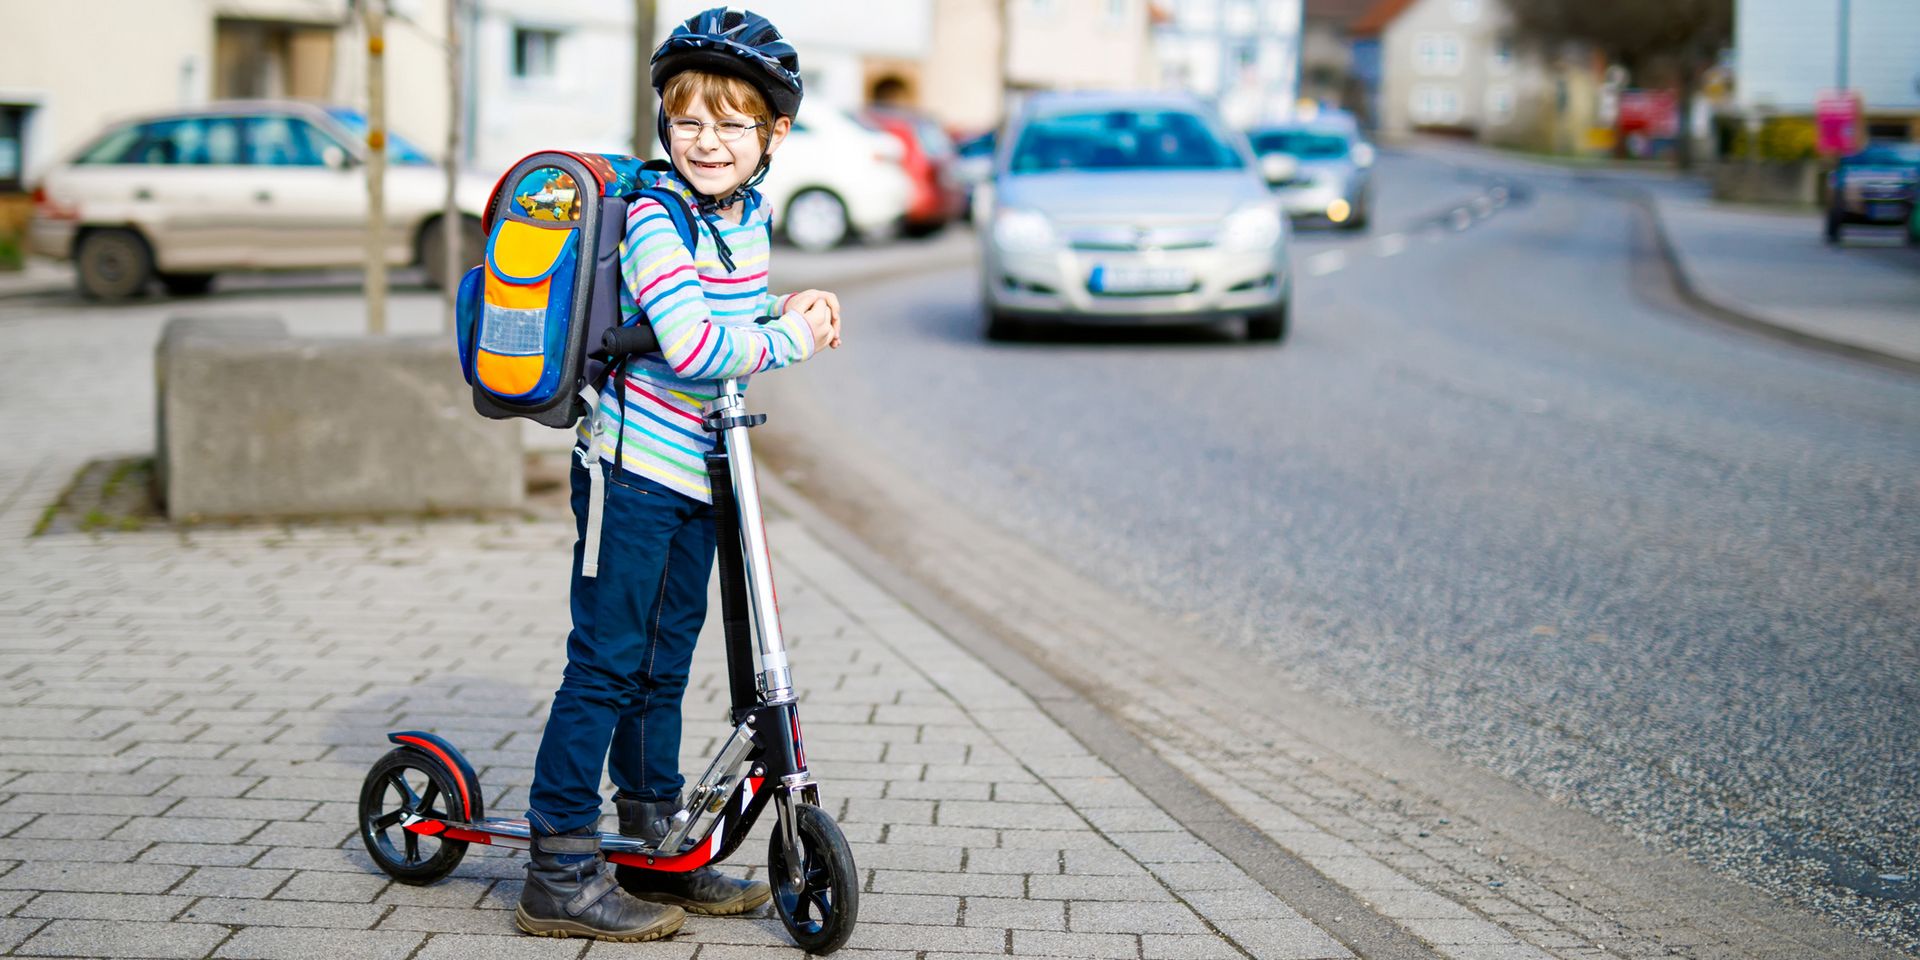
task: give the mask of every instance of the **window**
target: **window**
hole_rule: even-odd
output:
[[[1241,169],[1245,163],[1223,133],[1201,116],[1180,111],[1118,110],[1042,117],[1027,123],[1015,145],[1011,161],[1013,173],[1033,173],[1078,169]]]
[[[1416,124],[1431,125],[1445,125],[1457,122],[1460,117],[1460,108],[1456,91],[1446,85],[1424,84],[1415,88],[1412,95],[1411,111]]]
[[[1513,114],[1514,102],[1511,88],[1504,84],[1491,87],[1486,93],[1485,106],[1490,123],[1495,124],[1503,124],[1511,120]]]
[[[557,30],[518,26],[513,30],[513,76],[522,79],[546,79],[554,76],[562,32]]]
[[[1457,73],[1459,69],[1461,60],[1461,53],[1460,40],[1456,35],[1447,34],[1441,36],[1438,41],[1438,62],[1440,71],[1446,73]]]
[[[1430,74],[1455,74],[1459,72],[1461,61],[1461,43],[1458,35],[1449,33],[1422,35],[1416,42],[1416,62],[1419,72]]]
[[[1495,39],[1490,56],[1490,64],[1495,72],[1504,72],[1512,67],[1514,55],[1512,38],[1505,36],[1501,36]]]
[[[32,108],[20,105],[0,104],[0,191],[18,192],[22,189],[27,119]]]
[[[325,161],[324,151],[329,146],[338,146],[305,121],[282,115],[269,115],[247,118],[247,146],[245,163],[272,166],[323,166]]]
[[[110,136],[83,155],[82,163],[108,163],[182,165],[236,165],[242,162],[240,119],[235,117],[192,117],[164,120],[140,125],[127,131]]]

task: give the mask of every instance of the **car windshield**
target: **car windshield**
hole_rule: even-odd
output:
[[[1112,110],[1051,115],[1032,120],[1021,132],[1012,156],[1011,169],[1016,174],[1072,170],[1241,169],[1246,165],[1240,154],[1202,117],[1184,110]]]
[[[1884,142],[1871,144],[1861,152],[1846,158],[1846,163],[1856,165],[1879,164],[1904,165],[1920,165],[1920,143],[1892,143]]]
[[[427,154],[402,137],[389,130],[387,134],[387,157],[390,162],[405,165],[432,165],[433,161]],[[367,131],[366,118],[357,111],[345,108],[331,108],[326,112],[338,122],[357,140],[364,141]]]
[[[1281,153],[1288,154],[1303,160],[1339,159],[1348,156],[1350,145],[1347,139],[1341,135],[1304,130],[1269,130],[1255,132],[1250,135],[1251,144],[1257,154]]]

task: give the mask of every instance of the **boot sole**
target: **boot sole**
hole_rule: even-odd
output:
[[[635,897],[650,902],[678,906],[688,913],[706,916],[734,916],[754,910],[772,900],[770,886],[759,886],[758,896],[740,897],[717,903],[705,903],[657,893],[632,893]]]
[[[680,930],[685,920],[684,914],[665,923],[630,933],[621,933],[598,930],[571,920],[544,920],[531,917],[522,907],[517,907],[515,915],[516,927],[524,933],[536,936],[559,938],[582,938],[621,943],[645,942],[669,937]]]

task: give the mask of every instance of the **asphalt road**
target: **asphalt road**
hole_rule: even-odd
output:
[[[1718,327],[1675,304],[1632,207],[1569,176],[1498,180],[1421,157],[1390,153],[1382,160],[1378,213],[1368,234],[1300,234],[1293,335],[1281,349],[1241,342],[1236,330],[1052,331],[1024,343],[985,343],[971,267],[847,291],[847,347],[779,385],[857,417],[867,438],[960,505],[1041,546],[1078,571],[1266,656],[1323,691],[1382,713],[1469,759],[1911,952],[1920,946],[1920,381]],[[1454,212],[1501,186],[1508,203]]]

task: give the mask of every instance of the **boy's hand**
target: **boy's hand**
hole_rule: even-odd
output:
[[[814,340],[813,350],[817,352],[824,347],[831,348],[837,347],[839,342],[838,332],[829,307],[823,302],[816,301],[800,311],[808,323]]]
[[[791,295],[787,302],[787,309],[800,311],[804,314],[816,304],[824,304],[828,310],[833,331],[830,339],[825,345],[831,348],[840,347],[840,307],[837,295],[829,291],[809,289]]]

